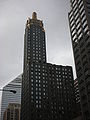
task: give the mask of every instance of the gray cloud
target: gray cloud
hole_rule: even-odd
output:
[[[70,8],[69,4],[69,0],[0,0],[0,46],[0,88],[7,84],[9,82],[13,79],[19,74],[22,73],[23,69],[23,56],[24,36],[24,32],[26,20],[29,16],[31,17],[32,12],[35,11],[37,12],[38,16],[39,19],[43,20],[46,32],[47,53],[48,62],[51,62],[57,64],[67,65],[71,65],[74,67],[72,50],[71,46],[71,42],[69,33],[68,20],[68,12]]]

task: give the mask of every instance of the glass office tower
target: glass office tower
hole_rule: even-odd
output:
[[[1,108],[1,116],[0,120],[3,120],[4,113],[10,102],[11,103],[17,103],[21,104],[21,87],[22,75],[20,75],[12,81],[10,83],[3,87],[3,90],[15,90],[16,92],[16,94],[13,93],[8,91],[3,91],[2,94]]]

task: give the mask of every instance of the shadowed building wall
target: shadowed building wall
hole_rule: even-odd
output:
[[[70,0],[71,6],[71,10],[68,15],[69,19],[69,22],[71,35],[73,50],[75,63],[77,76],[79,87],[80,92],[81,108],[82,113],[83,117],[84,120],[90,120],[90,0]]]

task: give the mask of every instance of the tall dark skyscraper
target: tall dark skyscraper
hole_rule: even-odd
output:
[[[32,18],[31,20],[30,17],[27,21],[25,30],[24,45],[24,67],[23,72],[22,87],[22,91],[21,110],[21,120],[67,120],[72,120],[75,114],[75,105],[74,86],[73,75],[71,66],[68,66],[54,65],[46,62],[46,49],[45,36],[45,32],[42,21],[37,19],[37,14],[34,12],[33,11]]]
[[[77,76],[79,87],[80,94],[81,106],[82,113],[84,120],[90,120],[90,0],[70,0],[71,6],[71,12],[70,10],[68,17],[69,15],[69,20],[71,35],[73,50],[75,63]]]

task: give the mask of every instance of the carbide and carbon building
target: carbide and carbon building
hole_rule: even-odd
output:
[[[3,87],[3,90],[15,90],[16,92],[16,94],[14,94],[11,92],[7,91],[3,91],[2,95],[1,108],[1,113],[0,120],[3,120],[4,113],[10,102],[11,103],[16,103],[21,104],[21,87],[22,75],[20,75],[12,81],[10,83]]]
[[[72,119],[75,115],[75,105],[76,105],[74,93],[74,82],[73,78],[72,67],[70,66],[64,66],[47,63],[46,56],[46,47],[45,36],[45,32],[42,21],[37,19],[37,14],[34,12],[33,11],[32,18],[33,19],[28,18],[26,25],[24,39],[24,66],[23,70],[22,87],[21,109],[21,120],[60,120],[72,120]]]
[[[77,76],[79,87],[80,93],[81,107],[83,118],[85,120],[90,120],[90,0],[70,0],[71,6],[71,10],[68,15],[69,18],[69,22],[71,35],[73,50],[75,63]]]

